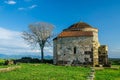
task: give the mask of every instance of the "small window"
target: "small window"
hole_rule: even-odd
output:
[[[88,58],[84,58],[85,61],[89,61],[89,59]]]
[[[76,47],[74,47],[74,54],[76,54]]]

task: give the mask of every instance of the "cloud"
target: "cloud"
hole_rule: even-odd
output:
[[[28,7],[19,7],[18,10],[26,10],[33,9],[37,7],[37,5],[32,5]]]
[[[12,0],[5,1],[6,4],[13,5],[17,3],[13,0]]]
[[[1,27],[0,27],[0,31],[1,33],[0,33],[0,47],[1,49],[6,50],[6,53],[9,53],[9,52],[7,52],[7,51],[10,51],[11,50],[15,51],[16,49],[27,49],[28,45],[24,43],[23,39],[21,38],[21,32],[17,32],[17,31],[11,31],[11,30],[8,30]],[[19,44],[20,43],[20,44]],[[7,49],[7,50],[6,49]],[[2,50],[1,51],[2,51]],[[17,51],[16,51],[17,52]],[[1,53],[1,52],[0,52]]]
[[[32,55],[30,54],[35,55],[36,55],[40,54],[40,50],[39,49],[33,50],[32,50],[30,46],[29,47],[21,37],[21,32],[14,31],[10,30],[0,27],[0,54],[5,54],[9,55],[13,54],[17,55],[21,54],[19,55]],[[45,47],[44,51],[45,49],[45,55],[52,55],[52,47]]]
[[[31,5],[31,6],[27,8],[32,9],[38,6],[36,5]]]

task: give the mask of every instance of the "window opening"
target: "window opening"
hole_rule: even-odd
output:
[[[76,54],[76,47],[74,47],[74,54]]]

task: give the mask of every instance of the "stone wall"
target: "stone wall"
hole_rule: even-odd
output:
[[[99,51],[99,64],[103,65],[107,65],[108,63],[108,47],[105,45],[101,45],[99,48],[98,53]]]
[[[98,42],[93,40],[94,37],[67,37],[65,38],[59,38],[55,40],[54,41],[54,64],[56,64],[60,62],[61,64],[68,63],[72,64],[74,61],[82,64],[87,63],[92,63],[93,65],[93,58],[99,59],[98,58],[98,54],[96,53],[94,54],[96,54],[94,58],[93,56],[93,50],[94,52],[99,48],[94,47],[96,48],[93,47],[97,45],[95,44],[96,42],[98,46]],[[96,62],[97,65],[98,62]],[[95,60],[97,61],[99,60]]]
[[[99,60],[98,57],[99,59],[98,54],[98,49],[100,45],[99,41],[98,40],[98,33],[97,32],[93,32],[93,36],[94,34],[93,39],[93,66],[94,66],[99,64]]]

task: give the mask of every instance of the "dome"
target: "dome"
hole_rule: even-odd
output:
[[[93,37],[95,31],[96,34],[98,31],[98,29],[96,28],[94,28],[88,24],[83,22],[79,22],[77,23],[76,23],[70,26],[66,29],[65,29],[57,36],[58,38],[67,37]]]
[[[77,23],[76,23],[72,25],[63,31],[69,30],[67,31],[71,30],[69,31],[75,31],[73,30],[78,31],[84,28],[93,28],[88,24],[83,22],[79,22]]]

